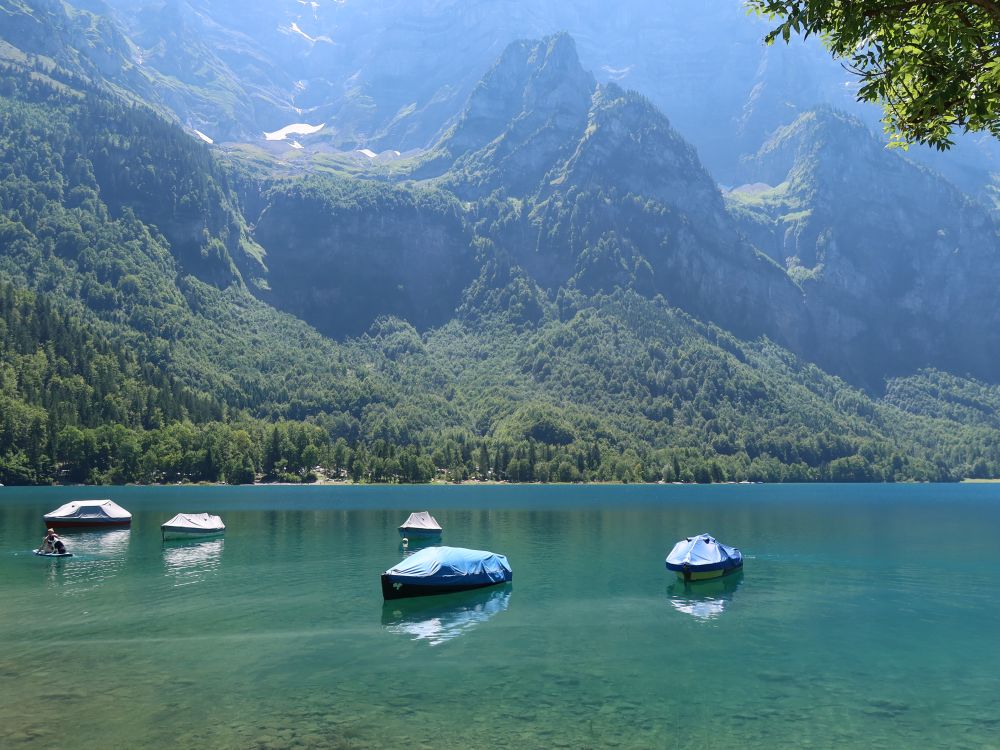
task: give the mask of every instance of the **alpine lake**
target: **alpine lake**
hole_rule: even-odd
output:
[[[1000,748],[1000,485],[981,485],[229,487],[0,488],[0,748],[519,748]],[[443,544],[505,553],[515,573],[510,585],[441,597],[383,603],[378,576],[404,556],[397,528],[411,511],[429,510],[444,527]],[[33,557],[45,531],[42,515],[70,499],[109,497],[134,513],[131,530],[66,533],[72,559]],[[715,582],[686,585],[665,569],[664,558],[678,538],[703,532],[743,550],[745,571]],[[159,525],[177,512],[218,512],[228,526],[223,539],[162,543]]]

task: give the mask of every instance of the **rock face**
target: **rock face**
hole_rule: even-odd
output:
[[[688,214],[712,214],[715,227],[720,229],[729,224],[718,188],[699,160],[694,148],[673,129],[665,116],[644,97],[634,92],[626,92],[613,83],[596,88],[586,124],[573,153],[552,181],[552,188],[569,184],[581,188],[615,189],[624,194],[643,195]]]
[[[98,11],[78,10],[55,0],[31,0],[31,3],[17,3],[0,8],[0,40],[16,48],[17,53],[5,48],[0,58],[9,56],[17,60],[23,55],[47,58],[69,72],[95,83],[107,81],[144,95],[151,93],[148,81],[134,63],[136,49],[118,25]]]
[[[482,272],[484,262],[499,261],[499,267],[523,269],[525,289],[536,284],[554,297],[562,287],[588,294],[630,287],[650,297],[661,294],[673,305],[747,336],[767,335],[791,346],[803,337],[802,321],[807,319],[802,293],[786,272],[742,238],[715,185],[690,146],[645,98],[612,85],[599,85],[580,65],[573,40],[563,34],[510,44],[476,88],[457,122],[397,186],[351,180],[306,183],[273,191],[255,225],[254,238],[267,249],[269,301],[336,337],[361,333],[380,315],[397,315],[420,329],[444,323],[462,302],[462,292],[477,278],[477,291],[469,300],[495,298],[489,287],[501,275]],[[537,317],[538,303],[525,304],[524,320]]]
[[[730,204],[760,248],[787,267],[803,287],[818,338],[802,352],[832,371],[875,387],[887,375],[911,372],[922,366],[947,367],[995,380],[1000,350],[1000,311],[995,304],[995,289],[1000,276],[1000,240],[997,226],[983,207],[968,198],[934,172],[884,148],[862,123],[827,108],[801,115],[791,126],[779,130],[745,166],[747,180],[777,185],[774,189],[731,195]]]
[[[563,33],[540,41],[521,41],[510,44],[472,93],[459,120],[442,138],[415,176],[432,175],[445,166],[450,172],[444,184],[464,198],[474,199],[499,189],[514,195],[523,195],[534,191],[546,173],[557,161],[570,156],[574,136],[585,129],[595,85],[594,77],[581,68],[572,39]]]
[[[600,84],[580,66],[573,41],[563,34],[510,45],[472,93],[460,117],[423,159],[401,169],[402,182],[394,187],[354,181],[274,191],[254,235],[268,250],[270,301],[336,337],[361,333],[379,315],[394,314],[420,328],[442,324],[462,305],[465,315],[475,315],[476,300],[526,299],[517,319],[537,319],[544,303],[524,290],[546,290],[550,302],[562,293],[591,295],[625,287],[650,297],[658,295],[700,320],[712,321],[744,337],[765,336],[852,382],[880,391],[885,378],[927,367],[957,370],[994,381],[999,375],[1000,315],[990,302],[1000,273],[996,227],[987,210],[933,172],[885,149],[860,122],[825,108],[811,112],[778,131],[743,168],[751,188],[723,197],[695,151],[647,99],[612,84]],[[515,275],[484,271],[484,263],[517,270]],[[462,296],[474,281],[475,294]]]
[[[422,329],[447,322],[458,307],[463,291],[478,273],[474,247],[458,202],[443,194],[356,181],[343,182],[315,181],[272,191],[256,224],[255,238],[268,249],[269,290],[261,295],[275,306],[305,320],[325,334],[337,338],[362,334],[379,316],[394,315]]]

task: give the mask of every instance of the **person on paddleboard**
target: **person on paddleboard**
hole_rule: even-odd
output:
[[[65,554],[66,550],[65,545],[53,529],[49,528],[43,541],[41,552],[48,553]]]

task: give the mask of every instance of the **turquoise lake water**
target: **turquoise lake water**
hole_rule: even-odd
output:
[[[620,748],[787,747],[844,748],[1000,748],[1000,486],[752,486],[540,487],[0,488],[0,747],[6,748]],[[443,543],[506,553],[515,574],[510,587],[383,605],[378,575],[403,557],[396,527],[415,510],[430,510],[445,528]],[[68,499],[107,496],[134,512],[132,530],[68,535],[73,559],[51,560],[30,555],[45,533],[42,515]],[[679,537],[704,531],[743,550],[743,576],[686,588],[664,569],[664,555]],[[198,543],[161,543],[158,526],[175,512],[219,512],[228,526],[225,538]]]

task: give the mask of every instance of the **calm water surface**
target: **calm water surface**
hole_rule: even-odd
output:
[[[557,748],[846,747],[1000,748],[1000,554],[1000,486],[961,486],[241,488],[0,489],[0,748],[74,748]],[[506,553],[515,573],[509,588],[383,605],[377,575],[403,557],[396,528],[410,511],[427,509],[443,524],[445,543]],[[45,531],[41,516],[70,498],[108,496],[134,512],[132,530],[74,534],[68,539],[75,558],[54,561],[30,555]],[[744,550],[742,577],[686,588],[664,569],[664,555],[678,537],[706,531]],[[158,525],[177,512],[220,512],[228,526],[224,540],[162,544]]]

